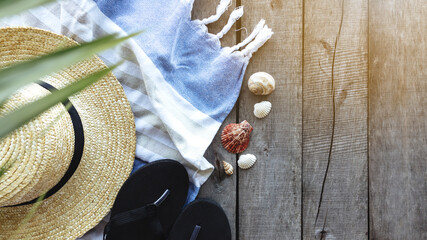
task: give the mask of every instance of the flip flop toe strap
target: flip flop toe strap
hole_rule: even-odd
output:
[[[197,225],[196,225],[194,229],[190,238],[190,240],[196,240],[201,229],[201,226]]]
[[[151,219],[156,216],[157,208],[154,204],[151,204],[140,208],[120,213],[111,218],[109,224],[110,224],[110,228],[120,227],[125,225],[139,221],[150,219]]]
[[[150,235],[153,237],[149,239],[164,239],[164,232],[161,224],[157,216],[157,207],[165,200],[169,193],[169,190],[166,190],[162,196],[154,203],[142,207],[119,213],[111,217],[110,221],[106,226],[104,230],[104,239],[108,239],[112,236],[117,235],[125,227],[138,222],[138,226],[141,229],[149,229]]]
[[[162,239],[164,235],[162,227],[158,218],[157,217],[157,206],[153,204],[149,204],[149,205],[139,208],[117,214],[109,220],[110,221],[105,228],[104,235],[104,239],[108,239],[107,236],[116,234],[114,233],[120,231],[124,227],[130,224],[134,223],[139,222],[140,227],[143,228],[149,229],[151,234],[154,238],[152,239]]]

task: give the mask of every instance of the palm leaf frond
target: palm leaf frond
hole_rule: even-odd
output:
[[[105,76],[119,64],[117,64],[109,68],[104,69],[79,80],[67,86],[62,89],[55,91],[48,95],[38,100],[25,105],[17,110],[10,113],[0,119],[0,138],[1,139],[14,130],[18,128],[32,119],[50,108],[55,105],[66,100],[70,96],[84,89],[93,83],[101,79]]]

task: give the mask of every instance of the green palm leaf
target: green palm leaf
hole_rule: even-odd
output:
[[[8,164],[4,164],[6,165],[0,167],[0,177],[9,169],[9,165]]]
[[[53,0],[0,0],[0,18],[8,16],[19,13],[22,11],[35,7],[51,2],[55,1]]]
[[[119,38],[114,34],[86,43],[68,48],[24,62],[17,64],[5,69],[0,70],[0,103],[4,102],[11,94],[20,88],[32,82],[37,82],[42,77],[65,68],[70,65],[76,63],[94,55],[94,54],[112,47],[138,34],[137,33],[125,37]]]
[[[60,119],[71,107],[73,105],[69,101],[65,107],[64,111],[63,111],[55,117],[55,119],[49,123],[47,127],[41,131],[37,132],[37,137],[33,139],[31,145],[32,145],[36,142],[38,138],[41,138],[46,135],[46,134]],[[9,168],[13,166],[13,165],[17,159],[16,158],[12,158],[12,159],[7,160],[4,165],[0,167],[0,177],[9,170]]]
[[[23,106],[17,110],[12,112],[4,117],[0,118],[0,126],[2,126],[0,129],[0,139],[4,137],[8,134],[14,130],[18,128],[40,114],[55,105],[65,100],[70,96],[82,90],[102,78],[106,75],[112,70],[118,66],[118,64],[109,68],[99,71],[84,78],[74,83],[69,85],[62,89],[55,91],[48,95],[36,101]]]

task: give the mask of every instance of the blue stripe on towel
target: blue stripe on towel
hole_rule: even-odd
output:
[[[128,33],[144,30],[146,31],[134,39],[161,72],[164,78],[179,94],[200,111],[219,122],[223,121],[229,113],[237,100],[239,94],[244,72],[249,59],[244,58],[240,52],[230,53],[230,48],[221,48],[220,41],[215,35],[207,33],[204,26],[198,21],[190,21],[191,3],[184,4],[180,1],[162,0],[154,1],[142,0],[95,0],[101,11]]]

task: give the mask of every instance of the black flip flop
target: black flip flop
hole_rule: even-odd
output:
[[[104,239],[109,240],[124,239],[128,240],[137,239],[158,240],[166,238],[172,226],[183,207],[187,197],[189,182],[187,173],[182,164],[172,160],[160,160],[148,164],[144,166],[129,177],[120,190],[112,208],[110,221],[104,229]]]
[[[221,207],[216,203],[210,200],[196,200],[187,206],[178,217],[170,232],[168,240],[231,240],[231,231],[227,216]]]

